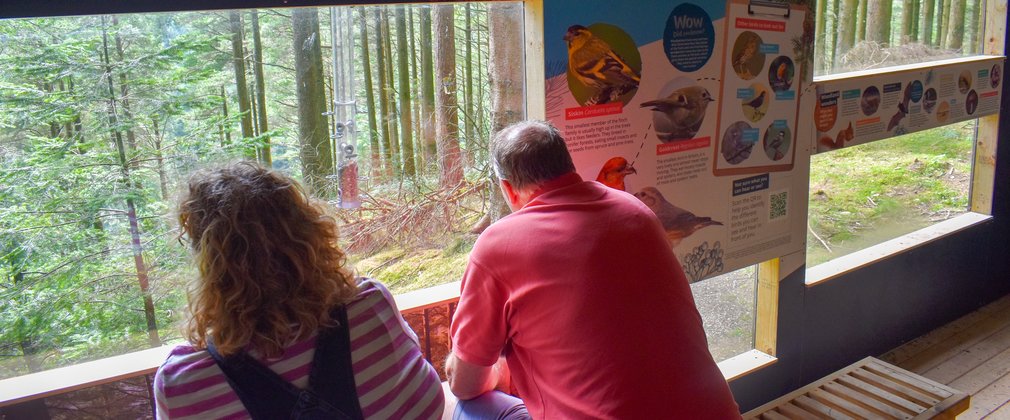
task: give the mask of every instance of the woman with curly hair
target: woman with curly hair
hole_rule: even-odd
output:
[[[388,290],[377,281],[355,278],[345,264],[345,255],[339,247],[336,221],[291,178],[252,163],[238,163],[192,174],[178,208],[180,238],[188,238],[199,274],[189,293],[188,344],[176,347],[154,377],[158,418],[382,418],[440,418],[445,403],[438,376],[419,351],[416,337],[402,318]]]

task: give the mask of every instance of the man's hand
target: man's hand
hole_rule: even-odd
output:
[[[446,362],[446,374],[452,393],[461,400],[467,400],[475,398],[486,392],[496,389],[508,392],[510,376],[503,357],[493,366],[483,366],[470,363],[458,358],[454,353],[450,353]]]

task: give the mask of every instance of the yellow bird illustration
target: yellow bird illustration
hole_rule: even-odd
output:
[[[593,93],[584,105],[593,105],[616,101],[621,96],[637,88],[640,81],[640,71],[633,68],[603,40],[594,35],[588,28],[580,25],[574,25],[569,27],[564,37],[568,47],[569,69],[583,85],[593,90]]]

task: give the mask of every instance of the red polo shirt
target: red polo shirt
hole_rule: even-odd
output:
[[[738,408],[723,377],[710,355],[701,320],[681,267],[671,251],[656,216],[634,196],[582,179],[575,172],[545,184],[525,207],[491,225],[476,241],[463,277],[461,298],[450,329],[455,354],[467,363],[488,366],[496,362],[500,354],[506,354],[514,385],[534,418],[612,418],[631,419],[654,418],[740,418]]]

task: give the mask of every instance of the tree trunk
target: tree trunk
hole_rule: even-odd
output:
[[[394,170],[394,156],[392,150],[392,143],[396,140],[392,138],[388,121],[389,113],[389,106],[388,97],[386,93],[387,78],[385,70],[386,66],[385,63],[387,59],[385,51],[383,37],[385,36],[382,23],[382,16],[378,7],[373,8],[376,35],[376,63],[378,78],[379,119],[381,136],[382,151],[386,176],[391,177]]]
[[[73,120],[73,130],[77,145],[78,145],[78,150],[82,155],[85,151],[83,145],[85,141],[83,124],[80,111],[76,111]],[[71,75],[68,79],[69,91],[72,96],[74,93],[74,83],[73,78]]]
[[[937,46],[944,49],[948,43],[950,20],[951,0],[941,0],[941,5],[938,9],[939,14],[938,19],[940,23],[937,27],[939,41]]]
[[[837,54],[834,58],[834,68],[843,68],[842,56],[846,54],[851,50],[855,43],[856,21],[858,4],[858,0],[837,0],[840,2],[839,15],[837,22],[837,27],[835,32],[837,37]]]
[[[966,0],[950,0],[950,9],[947,38],[946,48],[952,50],[960,50],[963,44],[965,21]]]
[[[413,83],[411,83],[411,95],[412,99],[411,106],[413,130],[414,148],[415,160],[418,167],[418,172],[423,173],[425,165],[425,159],[423,151],[423,139],[421,130],[420,105],[420,87],[417,62],[416,33],[415,26],[414,5],[408,5],[407,16],[409,46],[410,76]]]
[[[523,21],[523,10],[521,5],[505,3],[488,4],[488,22],[489,38],[495,41],[489,44],[489,56],[497,58],[490,62],[488,67],[491,101],[491,130],[494,134],[509,125],[523,119],[524,108],[523,87],[524,72],[513,64],[523,61],[522,25]],[[498,180],[488,164],[487,172],[491,181],[489,210],[471,231],[479,234],[490,224],[510,213],[508,206],[498,189]]]
[[[919,19],[921,7],[921,1],[913,1],[912,4],[913,8],[911,13],[912,17],[912,35],[911,42],[918,42],[919,38],[919,25],[920,21]]]
[[[464,128],[464,136],[463,140],[469,148],[473,141],[474,137],[474,125],[477,119],[475,113],[474,101],[473,64],[474,56],[473,58],[472,45],[473,40],[472,33],[473,30],[472,21],[471,3],[465,3],[465,10],[464,53],[464,76],[465,80],[464,99],[465,112],[463,120]]]
[[[228,99],[224,85],[220,85],[220,95],[222,106],[222,114],[223,118],[221,123],[219,126],[222,147],[231,143],[231,127],[228,121],[229,114],[227,105]]]
[[[232,39],[233,66],[235,75],[236,93],[238,98],[239,110],[241,114],[241,128],[243,138],[253,138],[254,136],[250,102],[246,77],[244,43],[242,32],[243,26],[241,15],[239,11],[233,10],[229,12]],[[246,156],[255,156],[253,151],[246,150]]]
[[[260,26],[258,12],[255,8],[251,13],[253,29],[254,55],[254,70],[257,102],[258,108],[258,130],[261,135],[269,131],[266,103],[265,83],[265,79],[263,67],[263,57]],[[259,155],[263,164],[268,167],[272,165],[271,141],[269,136],[265,136],[262,140],[262,149]]]
[[[984,6],[983,0],[973,0],[973,7],[966,13],[970,13],[967,26],[968,34],[966,38],[968,43],[967,50],[968,54],[975,54],[979,53],[981,47],[978,34],[984,30],[980,25],[982,12],[980,11]]]
[[[488,70],[486,67],[487,62],[484,58],[483,53],[487,51],[489,37],[486,30],[487,22],[486,8],[485,11],[485,30],[475,29],[477,50],[476,55],[477,69],[476,73],[479,75],[486,75]],[[477,83],[476,86],[476,112],[476,118],[477,132],[486,134],[487,121],[485,117],[485,83]]]
[[[420,27],[421,58],[421,110],[420,114],[423,150],[423,154],[425,162],[436,162],[437,151],[435,129],[435,105],[433,58],[432,49],[428,47],[433,45],[432,36],[431,7],[426,6],[421,8]]]
[[[821,58],[818,63],[818,74],[823,74],[827,72],[829,61],[825,59],[827,51],[826,48],[826,26],[827,22],[826,17],[827,5],[828,1],[818,1],[816,5],[815,26],[815,56]],[[489,15],[489,24],[494,24],[490,22],[490,16]]]
[[[155,140],[155,160],[158,165],[158,184],[162,189],[162,200],[169,200],[169,177],[165,170],[165,154],[162,150],[162,141],[163,143],[162,132],[158,125],[158,117],[150,117],[151,128],[155,130],[154,134]]]
[[[439,82],[435,98],[436,120],[435,119],[437,150],[440,174],[440,186],[445,187],[454,187],[462,181],[463,177],[458,135],[458,121],[455,72],[456,68],[455,53],[454,5],[439,4],[431,6],[434,10],[434,46],[435,54],[434,61],[436,77]]]
[[[364,7],[357,8],[359,14],[361,29],[361,40],[362,62],[367,108],[368,130],[370,150],[370,161],[372,178],[378,179],[383,173],[382,167],[383,163],[379,142],[378,126],[376,116],[375,98],[372,77],[370,54],[367,28],[368,26],[366,13]]]
[[[858,17],[856,20],[856,29],[855,42],[857,43],[866,40],[867,32],[868,2],[873,0],[859,0],[858,11]]]
[[[899,44],[906,44],[914,40],[915,35],[914,30],[914,24],[916,16],[914,14],[915,0],[902,0],[902,19],[901,36],[899,39]]]
[[[919,42],[925,45],[931,45],[934,39],[933,34],[934,4],[934,0],[924,0],[922,3],[922,7],[920,10],[920,20],[918,33],[919,35]]]
[[[128,158],[130,162],[131,169],[135,170],[139,169],[139,162],[132,158],[138,153],[138,144],[136,138],[135,130],[132,128],[135,123],[130,103],[130,96],[128,78],[124,69],[119,72],[120,92],[120,96],[119,101],[122,105],[122,111],[125,118],[128,150]],[[114,36],[115,45],[118,59],[120,63],[125,63],[125,57],[122,39],[117,30]],[[118,27],[119,23],[116,15],[112,15],[111,19],[111,23],[114,27]],[[139,180],[136,186],[140,188]]]
[[[402,174],[402,158],[398,120],[398,116],[394,83],[395,74],[393,68],[393,62],[392,35],[389,24],[389,19],[385,5],[380,11],[381,17],[383,49],[385,57],[385,82],[383,93],[388,105],[388,114],[385,121],[387,123],[390,135],[390,143],[393,159],[392,159],[394,170],[397,175]]]
[[[135,204],[132,195],[127,195],[126,201],[130,235],[138,283],[143,297],[144,311],[147,324],[149,343],[153,348],[161,345],[157,327],[156,316],[153,300],[149,288],[149,281],[147,267],[143,257],[143,244],[141,240]],[[126,156],[126,148],[121,133],[117,128],[119,124],[116,107],[116,98],[113,80],[113,71],[109,54],[107,26],[103,15],[102,22],[103,55],[109,94],[108,109],[109,126],[113,136],[118,155],[123,184],[130,189],[132,185],[130,178],[130,165]]]
[[[416,176],[414,149],[412,135],[412,123],[409,74],[408,57],[409,48],[408,47],[406,27],[406,11],[407,5],[397,5],[396,10],[396,25],[398,54],[397,55],[399,84],[398,89],[400,116],[399,122],[402,133],[402,148],[403,170],[405,175],[412,178]]]
[[[879,43],[885,45],[890,45],[891,23],[891,0],[868,0],[868,12],[866,26],[866,40]]]
[[[322,115],[327,111],[325,94],[318,14],[317,8],[294,8],[291,13],[295,66],[295,78],[298,103],[299,152],[304,180],[314,193],[328,197],[332,192],[326,181],[326,176],[333,173],[333,162],[326,117]]]

